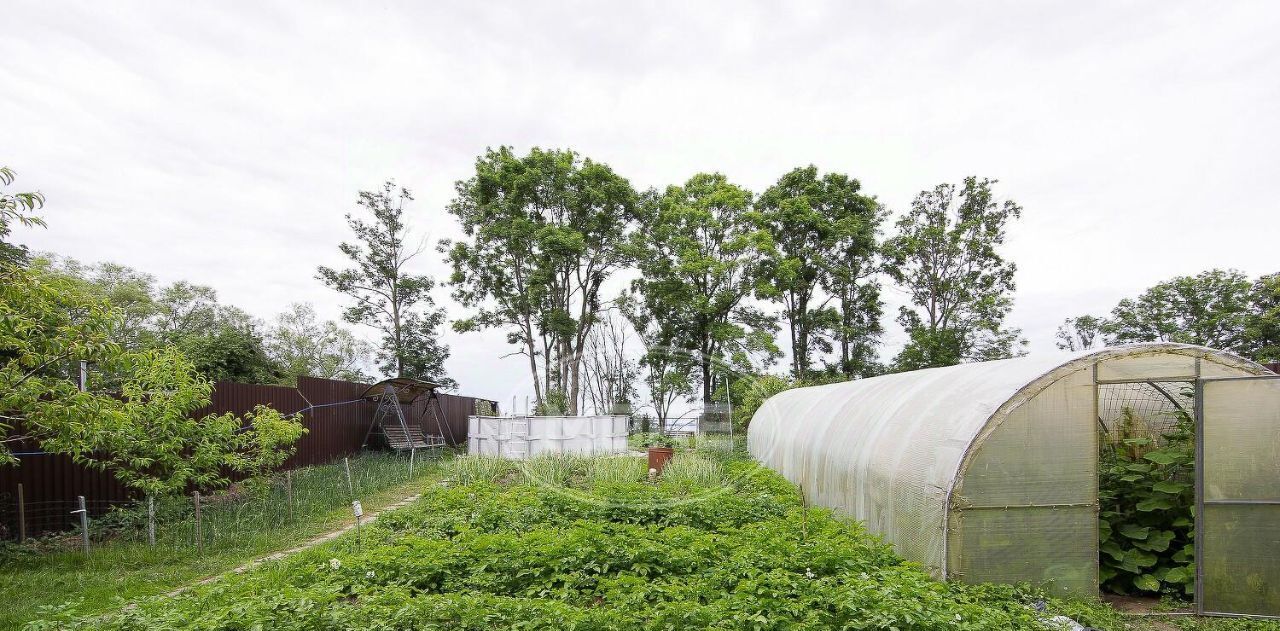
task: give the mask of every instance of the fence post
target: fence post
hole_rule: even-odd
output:
[[[288,520],[292,522],[294,517],[293,514],[293,493],[291,477],[291,470],[286,470],[286,475],[285,484],[288,516]]]
[[[17,490],[18,517],[19,525],[19,543],[25,542],[26,534],[25,505],[23,487],[22,483],[17,483]]]
[[[148,546],[155,547],[155,514],[154,497],[150,495],[147,496],[148,508]]]
[[[203,543],[201,529],[201,508],[200,495],[199,491],[193,492],[195,521],[194,525],[198,556],[203,554]]]
[[[413,476],[414,461],[416,452],[416,448],[411,448],[409,463],[409,470],[408,468],[409,476],[410,481]]]
[[[349,464],[349,458],[344,457],[343,461],[344,463],[345,472],[349,495],[354,499],[354,493],[352,476]]]
[[[90,553],[90,542],[88,526],[88,520],[85,497],[83,496],[78,496],[78,512],[80,515],[80,519],[82,534],[82,540],[83,550],[86,555]]]

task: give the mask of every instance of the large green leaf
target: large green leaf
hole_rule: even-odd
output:
[[[1150,528],[1130,523],[1120,524],[1118,529],[1121,534],[1131,539],[1140,540],[1145,540],[1148,536],[1150,532]]]
[[[1159,591],[1161,586],[1160,581],[1150,574],[1142,574],[1134,579],[1134,586],[1145,591],[1155,592]]]
[[[1155,491],[1171,494],[1179,494],[1191,488],[1191,485],[1184,482],[1166,480],[1155,483],[1152,487]]]

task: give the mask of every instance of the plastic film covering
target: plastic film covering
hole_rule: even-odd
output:
[[[964,543],[981,541],[983,528],[998,534],[1000,525],[967,510],[951,530],[960,550],[949,557],[947,532],[953,489],[959,504],[1087,504],[1058,514],[1074,517],[1052,527],[1029,511],[1017,527],[1042,524],[1042,531],[1022,531],[1023,548],[1045,550],[1039,558],[1029,551],[1030,565],[1011,573],[1028,577],[1055,563],[1051,549],[1056,546],[1071,568],[1054,575],[1061,584],[1079,585],[1087,555],[1096,587],[1096,426],[1092,375],[1095,362],[1169,354],[1182,356],[1154,362],[1156,366],[1195,367],[1195,357],[1222,363],[1238,374],[1260,374],[1262,367],[1232,355],[1194,346],[1160,343],[1113,347],[1074,354],[1049,354],[931,369],[780,392],[758,409],[749,428],[748,445],[753,457],[798,484],[811,502],[857,518],[894,545],[898,553],[925,566],[940,579],[949,573],[948,562],[961,564],[955,573],[969,580],[1002,580],[996,568],[1013,549],[996,544],[989,550]],[[1061,379],[1063,385],[1049,392],[1044,402],[1032,400]],[[974,473],[974,482],[966,487],[960,483],[963,470]],[[1029,401],[1032,405],[1019,416],[1011,414]],[[1002,434],[1005,419],[1012,419],[1008,437]],[[1087,539],[1067,545],[1064,536]]]
[[[1202,406],[1202,506],[1198,534],[1202,580],[1199,603],[1205,612],[1280,616],[1280,377],[1205,381]]]
[[[1097,509],[1092,506],[1062,507],[1013,507],[1005,509],[971,509],[956,513],[951,520],[952,544],[948,552],[951,558],[949,575],[967,582],[1033,583],[1060,593],[1081,595],[1097,593],[1098,535]]]

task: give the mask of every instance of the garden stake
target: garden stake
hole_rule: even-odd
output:
[[[286,470],[286,476],[285,483],[288,517],[289,522],[293,522],[293,495],[291,477],[291,470]]]
[[[412,479],[413,475],[414,460],[416,452],[416,448],[411,448],[409,463],[409,479]]]
[[[354,494],[352,478],[351,472],[349,464],[349,458],[345,457],[343,458],[344,465],[346,478],[349,494],[354,499]]]
[[[18,482],[17,487],[18,521],[19,521],[19,543],[25,542],[26,537],[26,528],[25,511],[23,489],[23,485]]]
[[[201,513],[200,492],[193,492],[195,516],[195,535],[198,555],[202,555],[203,551],[203,543],[201,533]]]
[[[149,494],[147,498],[148,504],[148,546],[155,547],[155,516],[154,497]]]
[[[90,545],[86,504],[84,496],[78,496],[78,510],[74,513],[79,513],[81,526],[83,552],[87,555],[90,551]]]

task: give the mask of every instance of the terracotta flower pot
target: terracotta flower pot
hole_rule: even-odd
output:
[[[655,470],[660,474],[667,463],[672,457],[674,453],[673,448],[667,447],[650,447],[647,449],[648,459],[648,465],[649,469]]]

